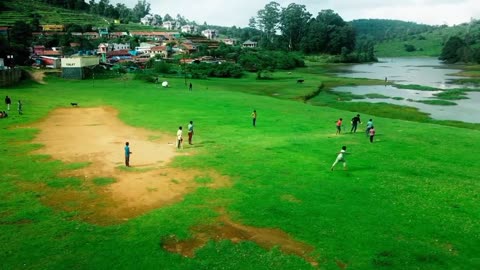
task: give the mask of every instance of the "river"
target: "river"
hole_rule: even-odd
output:
[[[382,58],[376,63],[343,66],[335,70],[335,74],[341,77],[364,78],[384,80],[386,78],[389,83],[408,85],[421,85],[435,88],[445,91],[456,88],[476,88],[472,85],[467,86],[454,83],[454,79],[465,78],[453,75],[461,70],[457,66],[444,64],[435,58]],[[473,123],[480,123],[480,92],[467,92],[468,99],[456,100],[451,100],[458,105],[452,105],[446,106],[425,104],[416,101],[420,100],[437,99],[434,94],[441,91],[425,91],[410,89],[401,89],[388,85],[386,86],[347,86],[334,88],[334,91],[345,92],[349,92],[360,95],[373,94],[381,94],[387,98],[368,98],[360,100],[363,102],[370,102],[375,103],[382,102],[418,108],[420,111],[428,113],[433,119],[444,120],[454,120]]]

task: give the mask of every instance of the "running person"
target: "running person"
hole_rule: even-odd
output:
[[[334,168],[338,162],[342,162],[344,170],[347,170],[347,165],[345,157],[346,153],[346,146],[344,146],[340,149],[342,150],[339,152],[335,161],[331,167],[331,171],[333,171]]]

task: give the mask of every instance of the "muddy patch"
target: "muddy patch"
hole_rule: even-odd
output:
[[[210,240],[216,241],[225,240],[229,240],[234,243],[238,243],[242,241],[251,241],[266,249],[270,249],[277,246],[283,253],[296,255],[302,257],[312,265],[317,267],[318,263],[317,260],[309,255],[314,251],[314,248],[304,243],[297,241],[284,232],[278,229],[260,228],[253,227],[240,224],[234,222],[225,215],[222,215],[215,224],[210,225],[196,226],[191,229],[193,237],[186,240],[178,240],[174,235],[162,241],[163,248],[171,252],[181,254],[187,257],[194,257],[196,249],[202,248]]]
[[[41,130],[33,141],[45,146],[33,152],[35,154],[49,155],[54,159],[70,163],[84,163],[88,165],[80,169],[62,172],[61,177],[71,177],[82,180],[81,187],[57,189],[46,186],[24,186],[24,188],[42,192],[41,202],[58,209],[75,213],[74,217],[96,224],[105,225],[122,222],[154,209],[180,201],[185,195],[201,186],[216,188],[228,186],[230,182],[228,178],[212,171],[209,172],[171,168],[168,164],[175,156],[189,154],[188,148],[180,152],[176,150],[172,143],[175,137],[125,125],[117,117],[117,111],[107,107],[100,108],[64,108],[53,111],[47,118],[32,126]],[[132,154],[130,162],[132,168],[126,168],[123,164],[124,160],[124,145],[127,140],[130,144]],[[97,185],[99,179],[112,179],[105,185]]]

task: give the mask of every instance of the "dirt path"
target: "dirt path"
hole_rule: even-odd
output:
[[[64,108],[53,111],[47,118],[32,126],[41,130],[33,142],[45,145],[34,154],[45,154],[67,163],[86,162],[90,165],[80,169],[65,172],[63,176],[83,179],[82,189],[69,188],[60,191],[46,186],[40,187],[44,194],[42,201],[46,204],[64,210],[79,212],[78,217],[89,222],[105,225],[124,221],[142,214],[152,209],[180,201],[184,195],[200,186],[206,186],[214,188],[228,186],[230,182],[229,179],[212,171],[208,172],[171,168],[167,165],[176,156],[187,153],[187,150],[177,151],[172,143],[176,134],[166,135],[128,126],[118,119],[116,110],[106,107],[99,108]],[[124,167],[124,146],[126,141],[130,142],[132,154],[130,163],[132,168]],[[99,178],[113,178],[115,183],[98,187],[94,182]],[[207,183],[196,183],[195,178],[212,179]]]

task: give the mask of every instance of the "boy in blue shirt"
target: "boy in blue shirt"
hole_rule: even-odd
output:
[[[128,167],[130,167],[129,162],[130,155],[132,152],[130,150],[129,146],[129,142],[126,142],[124,150],[125,150],[125,165]]]

